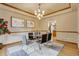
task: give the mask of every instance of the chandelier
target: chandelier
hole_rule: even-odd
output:
[[[38,4],[38,8],[39,9],[35,10],[35,14],[38,19],[40,20],[44,15],[45,11],[41,10],[40,6],[42,5],[40,4]]]

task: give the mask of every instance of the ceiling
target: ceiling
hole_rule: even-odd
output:
[[[49,15],[53,13],[54,13],[67,9],[71,8],[71,4],[67,3],[41,3],[41,8],[40,6],[41,10],[44,10],[45,12],[45,16]],[[34,15],[34,11],[38,9],[38,3],[6,3],[8,4],[3,3],[3,5],[9,6],[9,7],[17,9],[24,12],[28,13],[32,15]]]

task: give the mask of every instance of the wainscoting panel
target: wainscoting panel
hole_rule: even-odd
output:
[[[67,41],[70,42],[77,43],[77,33],[71,33],[61,32],[57,32],[57,37],[56,35],[57,40]]]
[[[26,43],[26,39],[28,39],[28,35],[27,37],[28,33],[27,32],[25,33],[13,33],[5,35],[1,35],[0,38],[0,43],[3,43],[4,45],[13,43],[17,42],[22,41],[22,43]]]

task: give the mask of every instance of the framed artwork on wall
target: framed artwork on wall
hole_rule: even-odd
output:
[[[34,27],[34,21],[27,20],[27,24],[26,22],[28,28],[29,27],[31,27],[29,28]]]
[[[11,17],[11,27],[25,27],[25,23],[24,19],[22,19],[15,17]]]

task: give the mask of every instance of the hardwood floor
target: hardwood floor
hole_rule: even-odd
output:
[[[20,41],[18,42],[17,42],[10,44],[5,45],[4,48],[0,49],[0,56],[5,56],[6,54],[6,48],[11,46],[20,45],[23,43]]]
[[[53,41],[59,43],[64,44],[64,47],[60,52],[58,56],[79,56],[79,51],[77,47],[77,44],[65,42],[56,40]],[[5,55],[6,51],[5,53],[6,49],[5,51],[5,46],[4,48],[0,50],[0,54],[1,56]]]
[[[56,42],[64,44],[64,47],[59,54],[59,56],[79,56],[79,51],[77,45],[77,44],[67,42],[59,41],[54,41]]]

